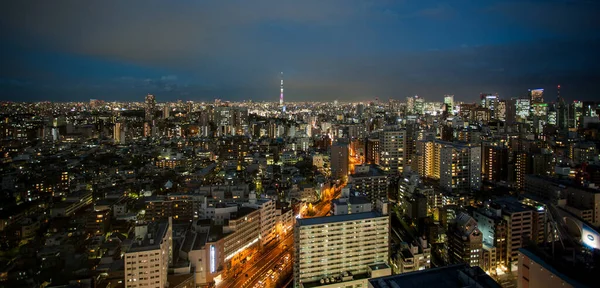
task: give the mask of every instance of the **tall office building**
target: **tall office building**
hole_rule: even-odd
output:
[[[493,116],[491,116],[495,119],[503,121],[506,121],[506,115],[507,105],[507,101],[505,100],[499,100],[498,103],[497,108]]]
[[[294,265],[294,287],[324,287],[328,288],[339,287],[367,287],[368,278],[390,275],[392,269],[388,266],[389,256],[389,243],[390,221],[385,208],[383,213],[373,211],[314,218],[298,219],[294,231],[295,258]]]
[[[454,109],[454,95],[445,95],[444,98],[444,104],[446,105],[448,114],[450,115],[454,115],[453,111]]]
[[[148,94],[145,98],[145,121],[150,121],[154,120],[154,113],[156,104],[156,100],[154,95]]]
[[[550,105],[548,108],[548,113],[547,118],[548,124],[555,126],[557,126],[558,122],[558,113],[556,105]]]
[[[415,96],[414,105],[414,112],[417,114],[422,115],[424,114],[425,102],[424,98],[418,97],[420,96]]]
[[[379,144],[380,156],[380,165],[386,172],[393,173],[402,173],[406,164],[406,129],[401,129],[394,126],[388,126],[379,134],[380,138]]]
[[[489,109],[491,118],[496,118],[496,112],[498,105],[499,98],[498,95],[488,94],[482,94],[480,95],[481,99],[481,106],[485,108]]]
[[[172,222],[170,217],[168,221],[156,222],[145,224],[140,224],[135,227],[135,239],[130,249],[124,254],[124,258],[125,288],[151,287],[162,288],[169,286],[167,280],[168,267],[173,262],[172,231]]]
[[[544,89],[530,89],[529,92],[530,99],[532,104],[535,103],[543,103],[544,101],[543,97]]]
[[[569,107],[568,111],[569,119],[569,124],[568,124],[570,129],[576,129],[581,127],[583,111],[583,102],[579,101],[574,101]]]
[[[330,159],[331,163],[331,170],[332,176],[338,179],[348,176],[349,170],[349,144],[342,141],[338,141],[333,145],[331,147],[331,155]]]
[[[525,123],[528,119],[530,115],[531,104],[531,100],[528,98],[522,98],[520,99],[516,99],[515,105],[516,119],[517,122]]]

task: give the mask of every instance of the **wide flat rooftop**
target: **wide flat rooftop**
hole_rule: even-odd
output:
[[[456,288],[469,287],[476,282],[480,288],[498,288],[502,287],[478,267],[469,267],[465,264],[455,265],[429,269],[401,274],[370,279],[369,284],[374,288],[394,288],[398,287],[407,288],[433,287],[440,288]]]
[[[146,237],[142,240],[140,245],[137,239],[133,239],[133,244],[128,252],[137,252],[151,250],[160,249],[160,244],[167,231],[169,226],[169,222],[160,222],[158,223],[152,223],[148,225],[148,233],[153,235],[153,244],[151,244],[150,238]]]
[[[298,226],[305,226],[320,225],[324,224],[341,222],[362,220],[371,218],[384,217],[388,217],[377,212],[372,211],[370,212],[359,213],[351,214],[346,214],[330,216],[310,218],[297,219]]]

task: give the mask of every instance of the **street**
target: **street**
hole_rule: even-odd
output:
[[[261,275],[273,267],[285,253],[291,253],[293,249],[293,233],[289,233],[286,237],[275,246],[271,248],[263,254],[255,257],[247,263],[246,263],[237,277],[227,279],[221,282],[216,286],[219,288],[228,288],[230,287],[235,288],[252,287],[256,281],[258,281]],[[244,276],[248,274],[248,277]]]

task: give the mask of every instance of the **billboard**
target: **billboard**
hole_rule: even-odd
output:
[[[583,244],[589,248],[596,249],[600,249],[600,233],[599,233],[594,229],[590,227],[586,224],[582,222],[582,231],[581,240]]]

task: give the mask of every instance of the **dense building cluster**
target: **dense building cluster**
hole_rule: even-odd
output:
[[[502,99],[498,94],[482,93],[477,103],[454,102],[454,95],[445,95],[442,102],[429,102],[417,95],[402,101],[347,103],[306,103],[224,102],[158,102],[160,98],[147,94],[143,102],[33,103],[0,102],[0,181],[0,286],[15,287],[285,287],[425,287],[440,277],[454,279],[455,286],[502,287],[559,287],[590,285],[582,275],[598,271],[600,240],[600,169],[599,152],[600,106],[598,102],[567,102],[559,94],[551,97],[543,89],[531,89],[521,97]]]

